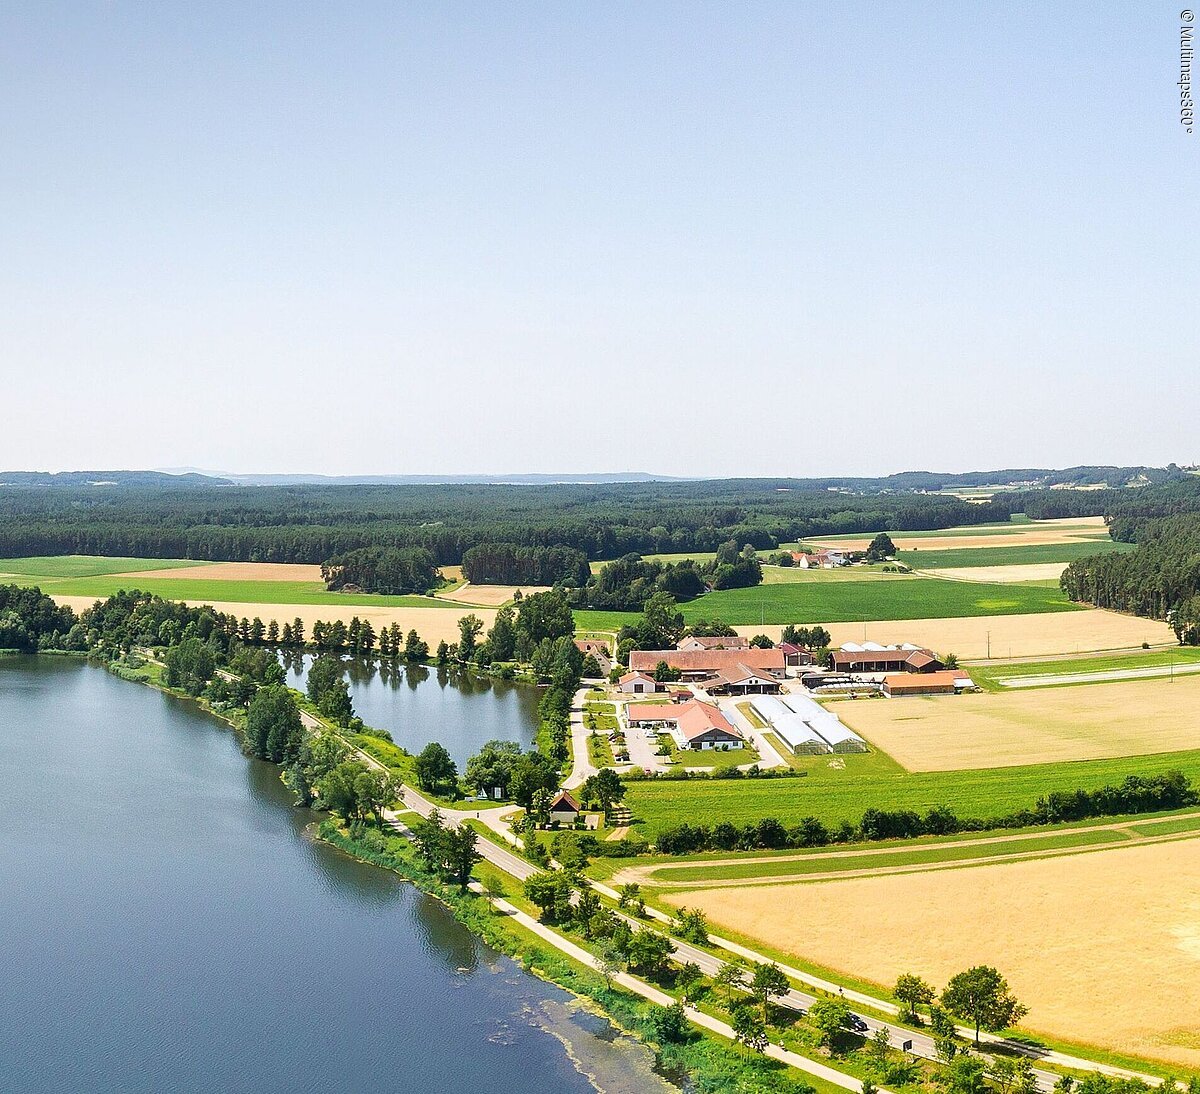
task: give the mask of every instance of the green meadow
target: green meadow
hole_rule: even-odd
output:
[[[70,555],[66,556],[39,556],[19,558],[0,558],[0,578],[9,576],[34,577],[40,580],[86,577],[153,570],[164,570],[200,566],[206,563],[191,560]]]
[[[1055,790],[1090,789],[1121,781],[1129,774],[1149,776],[1177,769],[1194,778],[1200,778],[1200,750],[1156,755],[968,771],[913,773],[860,768],[851,762],[855,756],[825,758],[804,777],[724,780],[650,780],[629,782],[626,799],[639,830],[648,838],[687,819],[702,818],[707,822],[729,821],[740,825],[773,816],[786,825],[794,825],[807,816],[815,816],[828,825],[858,821],[866,808],[927,810],[941,804],[964,818],[984,818],[1014,812],[1034,805],[1038,797]],[[844,769],[830,765],[845,759]]]
[[[1002,547],[961,548],[944,550],[902,549],[898,558],[904,565],[918,569],[934,569],[1063,563],[1099,554],[1133,549],[1134,544],[1118,543],[1105,538],[1071,543]]]

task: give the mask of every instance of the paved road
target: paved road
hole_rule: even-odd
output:
[[[1006,688],[1019,689],[1064,685],[1179,676],[1200,673],[1200,663],[1186,662],[1181,664],[1124,669],[1100,670],[1091,672],[1029,675],[998,678],[997,682]]]
[[[575,693],[570,714],[570,722],[572,741],[572,769],[563,784],[564,789],[575,789],[582,785],[588,777],[597,774],[598,770],[591,761],[588,743],[590,731],[584,722],[584,707],[589,688],[583,687]]]

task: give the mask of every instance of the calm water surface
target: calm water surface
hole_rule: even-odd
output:
[[[368,726],[389,730],[397,744],[416,754],[432,740],[444,744],[462,772],[468,758],[490,739],[513,740],[528,748],[536,736],[539,689],[529,684],[511,683],[476,676],[459,670],[437,669],[419,665],[390,665],[368,660],[345,658],[346,671],[356,712]],[[313,660],[312,655],[291,656],[284,659],[290,686],[304,690],[307,670]]]
[[[575,1013],[566,996],[483,947],[436,903],[385,872],[363,865],[304,838],[311,815],[293,808],[274,768],[242,756],[231,733],[193,706],[75,661],[52,658],[0,658],[0,1046],[0,1089],[7,1091],[306,1091],[572,1092],[664,1089],[649,1069],[648,1054]]]

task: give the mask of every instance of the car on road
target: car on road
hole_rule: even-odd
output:
[[[867,1023],[860,1017],[852,1014],[847,1020],[848,1027],[853,1031],[860,1034],[868,1031]]]

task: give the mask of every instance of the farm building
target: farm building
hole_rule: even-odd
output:
[[[945,666],[932,651],[910,644],[886,646],[868,642],[863,644],[847,643],[832,654],[832,666],[835,671],[847,673],[921,673],[941,671]]]
[[[590,655],[595,659],[600,669],[601,677],[607,677],[612,667],[612,659],[608,644],[604,641],[592,639],[575,639],[574,644],[586,657]]]
[[[779,644],[778,648],[783,655],[785,666],[789,668],[794,667],[802,667],[814,664],[814,657],[812,651],[804,647],[791,643],[784,642]]]
[[[766,694],[774,694],[780,690],[779,680],[766,672],[758,672],[740,663],[732,668],[723,668],[705,685],[706,689],[713,694],[729,695]]]
[[[658,686],[653,676],[641,671],[630,671],[621,676],[618,682],[618,686],[621,691],[630,694],[650,694],[655,692]]]
[[[845,726],[836,715],[812,699],[797,695],[790,695],[784,700],[770,696],[753,699],[753,706],[760,716],[771,725],[774,732],[797,754],[818,754],[860,752],[868,751],[865,742]]]
[[[694,699],[682,704],[630,704],[626,714],[629,725],[660,730],[671,734],[678,748],[696,750],[729,750],[743,747],[744,742],[740,733],[716,707]]]
[[[948,670],[939,672],[923,673],[903,673],[886,676],[882,683],[883,693],[890,697],[918,695],[953,694],[976,687],[968,674],[959,670]]]
[[[580,806],[568,791],[562,790],[554,798],[550,804],[548,814],[549,820],[553,823],[573,825],[580,814]]]
[[[629,658],[630,671],[653,674],[660,661],[679,671],[685,682],[703,682],[717,679],[722,672],[737,673],[745,671],[763,678],[782,678],[785,670],[784,657],[780,649],[738,649],[631,651]]]
[[[731,636],[688,636],[679,640],[675,649],[682,651],[724,649],[749,649],[749,640],[739,635]]]

